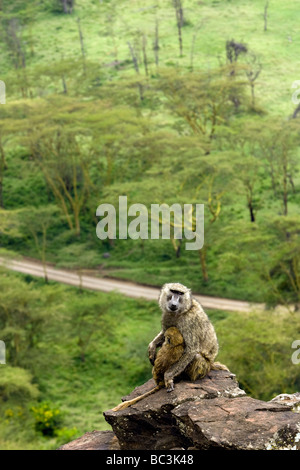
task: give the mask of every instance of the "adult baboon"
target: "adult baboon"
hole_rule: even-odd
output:
[[[210,370],[228,370],[226,366],[214,361],[218,351],[218,343],[214,328],[200,304],[192,297],[190,289],[179,283],[173,283],[163,285],[159,298],[159,304],[162,311],[162,330],[149,345],[148,352],[150,361],[154,366],[152,371],[153,377],[157,384],[153,389],[131,400],[126,401],[113,408],[113,411],[118,411],[134,404],[165,386],[168,392],[174,391],[174,379],[187,377],[191,380],[204,377]],[[157,355],[156,348],[162,346]]]
[[[156,349],[163,343],[165,332],[171,327],[177,327],[183,337],[185,348],[184,352],[180,359],[167,369],[164,375],[164,381],[167,388],[171,391],[174,387],[174,378],[184,373],[192,380],[203,377],[212,369],[223,369],[228,370],[227,367],[215,361],[218,351],[218,343],[216,334],[214,328],[206,314],[199,303],[192,297],[190,289],[179,283],[171,283],[163,285],[159,298],[159,305],[162,311],[162,330],[153,340],[149,345],[148,350],[150,362],[154,363],[156,355]]]

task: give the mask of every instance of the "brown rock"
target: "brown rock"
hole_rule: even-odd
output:
[[[93,431],[86,433],[81,437],[66,444],[60,447],[58,450],[121,450],[116,437],[112,431]]]
[[[259,450],[274,449],[281,446],[290,447],[295,444],[293,438],[299,433],[297,426],[300,422],[300,418],[288,411],[280,405],[268,403],[248,397],[236,398],[221,398],[210,400],[203,400],[177,407],[172,413],[179,419],[179,425],[186,436],[192,440],[195,449]],[[290,434],[287,440],[280,439],[286,433]]]
[[[292,411],[300,413],[300,393],[296,392],[298,393],[292,394],[281,394],[275,397],[271,400],[271,402],[275,402],[285,406],[288,409],[292,410]]]
[[[176,383],[174,392],[169,393],[162,389],[145,399],[126,409],[116,412],[110,410],[104,413],[105,419],[110,423],[122,449],[131,450],[164,450],[177,448],[192,449],[277,449],[285,448],[298,449],[300,438],[300,415],[291,411],[286,405],[275,401],[265,402],[247,397],[244,391],[240,389],[234,375],[227,371],[212,371],[205,378],[192,382],[183,381]],[[125,400],[133,398],[151,389],[155,385],[152,379],[143,385],[135,389]]]

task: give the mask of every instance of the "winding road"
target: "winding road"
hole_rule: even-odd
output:
[[[84,274],[79,275],[78,272],[55,268],[47,264],[46,270],[48,279],[57,282],[87,289],[108,292],[115,291],[134,298],[142,298],[148,300],[158,300],[159,288],[135,284],[131,282],[121,280],[106,278],[102,278]],[[241,312],[249,312],[255,310],[260,310],[265,308],[265,304],[252,304],[248,302],[201,295],[194,295],[204,308]],[[44,278],[45,274],[44,269],[41,263],[37,261],[27,260],[6,259],[0,257],[0,265],[14,271],[38,277]]]

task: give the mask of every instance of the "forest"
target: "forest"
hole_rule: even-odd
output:
[[[293,342],[300,339],[300,97],[300,74],[296,66],[300,44],[298,1],[220,0],[31,0],[0,0],[1,80],[6,86],[0,97],[0,258],[36,259],[45,267],[44,279],[0,269],[0,340],[5,343],[6,364],[0,364],[0,449],[54,449],[92,429],[109,429],[101,413],[151,376],[151,366],[147,357],[147,345],[160,329],[160,313],[157,302],[129,298],[120,294],[88,291],[48,281],[46,265],[158,287],[167,282],[180,282],[191,288],[194,293],[253,302],[252,313],[206,310],[216,329],[220,346],[219,360],[227,364],[248,394],[268,401],[277,394],[300,391],[300,366],[292,361]],[[178,228],[186,235],[187,221],[171,219],[170,237],[152,239],[150,223],[148,237],[132,239],[120,236],[118,222],[115,237],[108,231],[104,240],[97,237],[97,209],[102,203],[115,206],[117,222],[123,217],[118,209],[120,196],[127,197],[128,206],[143,204],[150,212],[152,205],[204,204],[204,244],[200,249],[186,250],[187,238],[175,236]],[[188,222],[195,228],[196,220],[192,211]],[[254,304],[265,303],[265,310],[258,311]]]

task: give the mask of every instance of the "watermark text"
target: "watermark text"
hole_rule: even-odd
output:
[[[6,104],[6,87],[5,82],[4,82],[0,80],[0,104]]]
[[[204,241],[204,204],[184,204],[182,208],[181,204],[175,203],[170,206],[167,204],[151,204],[150,212],[144,204],[135,203],[128,207],[127,196],[119,196],[118,221],[118,239],[130,239],[169,239],[172,237],[175,239],[183,239],[190,240],[185,245],[186,250],[199,250],[203,247]],[[96,217],[103,217],[97,225],[96,231],[97,237],[102,240],[117,238],[117,212],[115,208],[112,204],[104,203],[97,208]]]
[[[6,349],[4,341],[0,340],[0,364],[6,364]]]
[[[292,355],[291,359],[293,364],[297,365],[300,364],[300,340],[295,340],[294,342],[293,340],[292,346],[291,344],[292,349],[296,349],[296,350]]]

